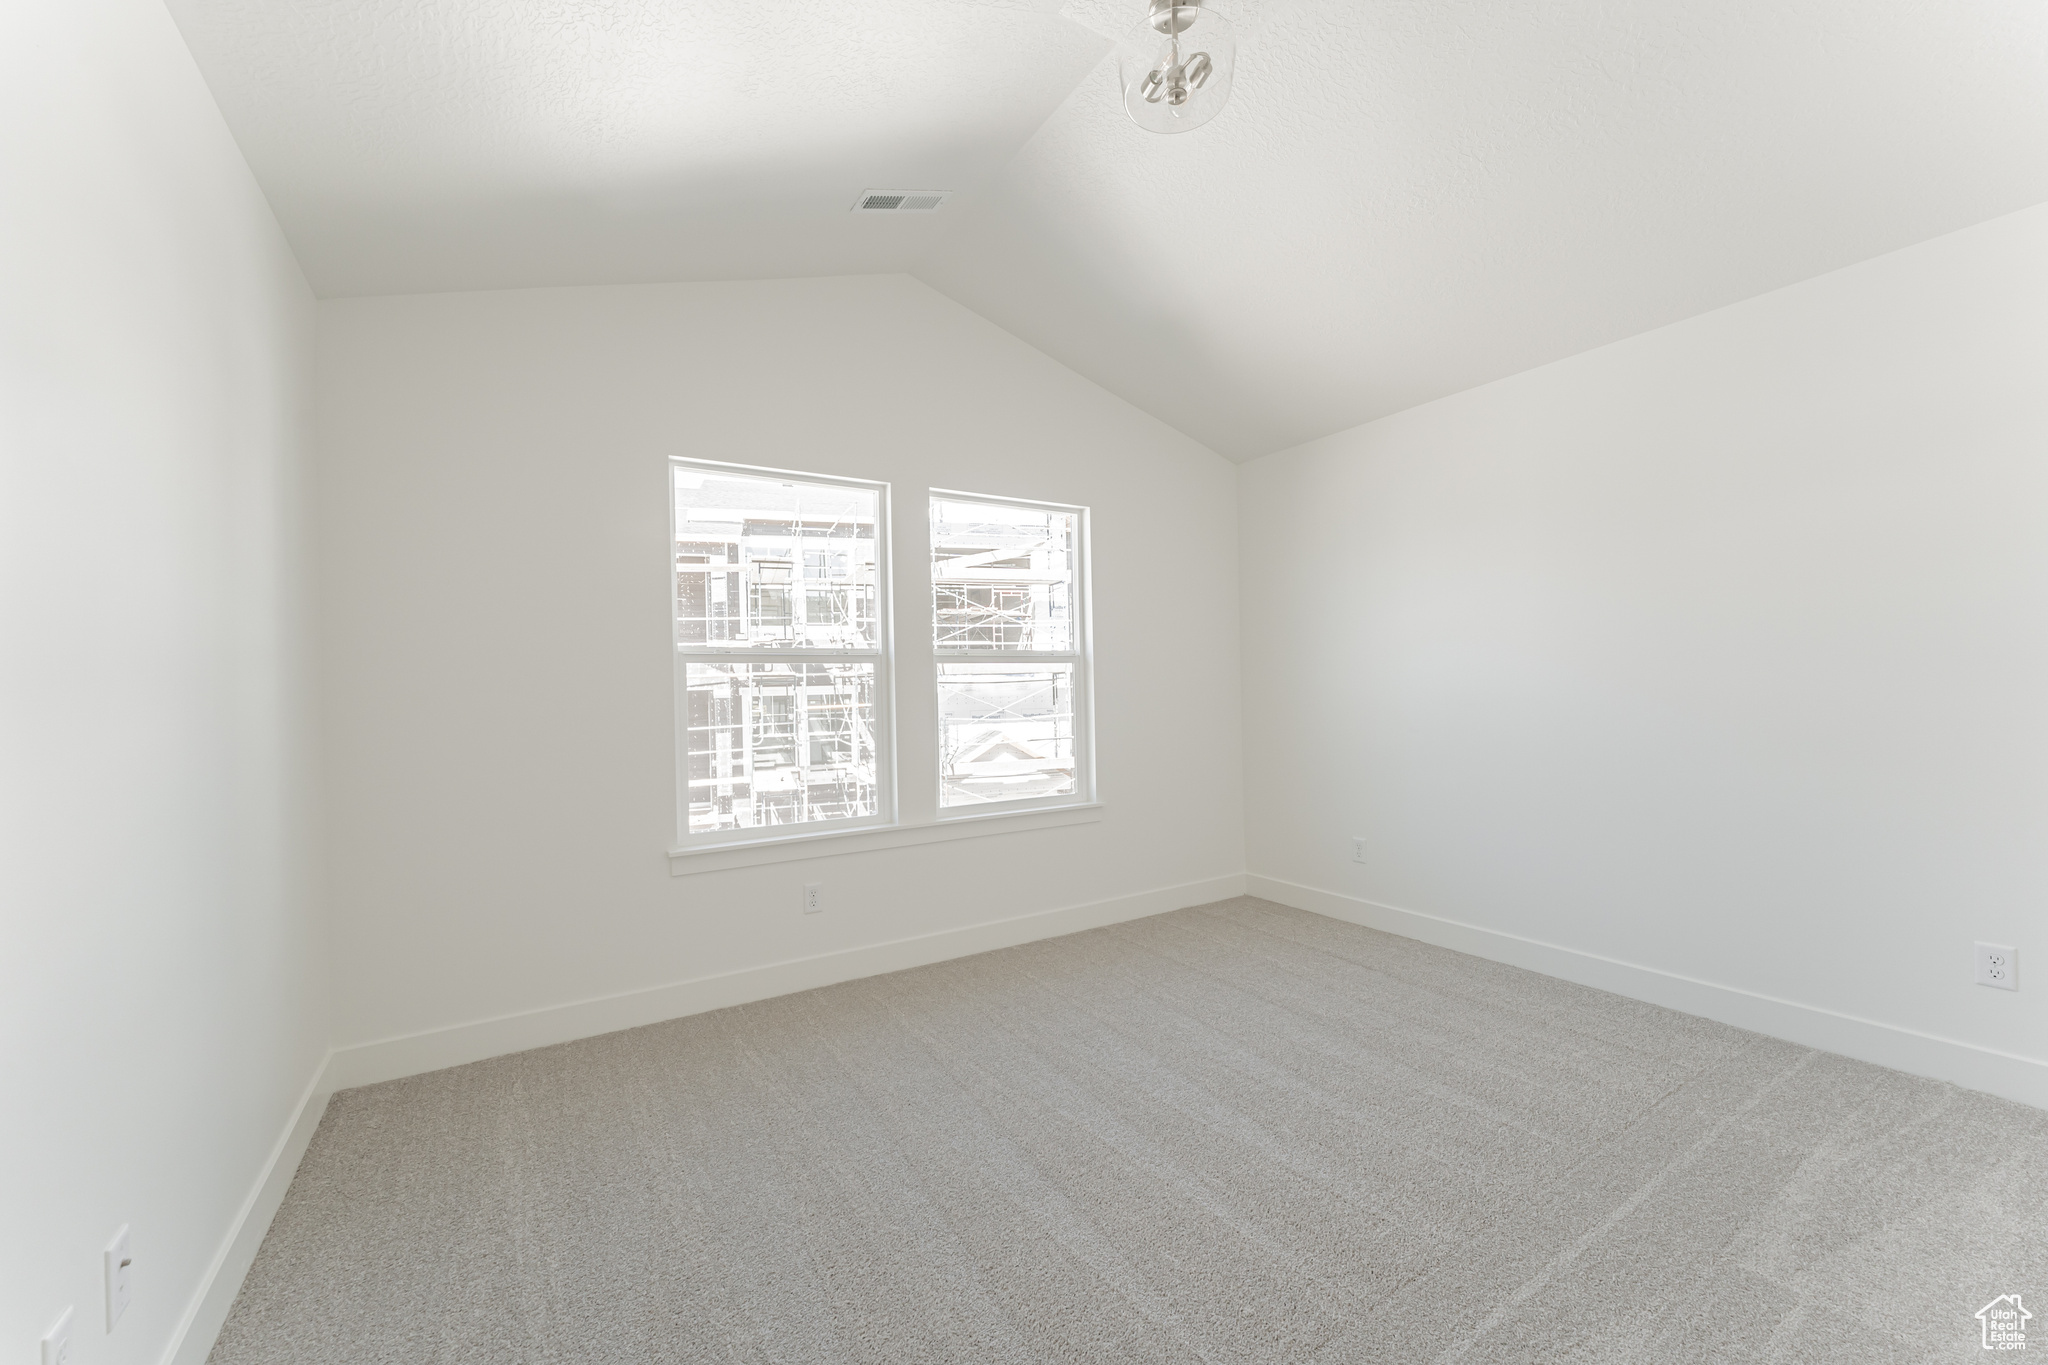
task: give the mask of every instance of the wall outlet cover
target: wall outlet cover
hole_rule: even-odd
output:
[[[1352,861],[1359,863],[1367,862],[1367,841],[1362,837],[1354,837],[1351,842],[1352,846]]]
[[[70,1341],[73,1312],[68,1306],[53,1326],[43,1335],[42,1342],[41,1365],[70,1365],[71,1358]]]
[[[808,914],[821,912],[822,906],[822,893],[821,884],[805,884],[803,888],[802,903],[803,912]]]
[[[2017,990],[2017,970],[2016,949],[2010,946],[1979,942],[1975,945],[1975,980],[1977,984],[2005,990]]]

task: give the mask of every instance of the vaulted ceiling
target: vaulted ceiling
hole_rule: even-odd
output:
[[[1663,0],[1210,0],[1239,27],[1237,87],[1226,111],[1199,131],[1166,138],[1136,129],[1118,108],[1108,37],[1137,23],[1143,0],[173,0],[169,3],[318,293],[340,295],[592,283],[908,271],[1225,455],[1246,459],[2048,199],[2048,6],[2032,0],[1745,0],[1686,6]],[[868,187],[953,189],[955,197],[932,215],[857,215],[848,207]]]

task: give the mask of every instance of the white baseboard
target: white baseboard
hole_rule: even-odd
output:
[[[329,1051],[315,1071],[224,1239],[161,1357],[162,1365],[204,1365],[236,1296],[316,1130],[333,1088],[327,1081],[333,1054]]]
[[[1258,874],[1246,875],[1246,894],[1548,975],[1818,1049],[2048,1109],[2048,1064],[2042,1061],[1580,951]]]
[[[336,1049],[329,1067],[329,1087],[336,1090],[399,1078],[535,1048],[566,1042],[846,981],[933,963],[1242,895],[1246,880],[1239,874],[705,977]]]

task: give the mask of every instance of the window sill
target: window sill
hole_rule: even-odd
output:
[[[1092,823],[1103,818],[1105,806],[1097,802],[1021,811],[954,817],[923,824],[799,834],[692,849],[672,849],[668,852],[672,877],[828,856],[835,856],[943,841]]]

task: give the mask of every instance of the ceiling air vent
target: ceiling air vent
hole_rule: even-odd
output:
[[[936,210],[949,195],[949,191],[929,190],[867,190],[860,195],[853,207],[854,212],[922,212]]]

